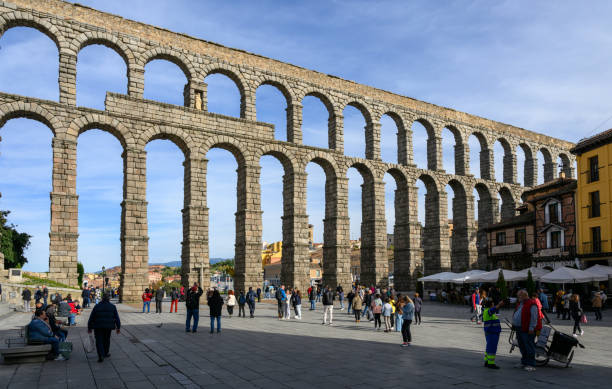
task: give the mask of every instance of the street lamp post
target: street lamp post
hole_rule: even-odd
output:
[[[106,270],[105,266],[102,266],[102,271],[103,285],[103,289],[102,287],[103,291],[104,291],[106,287]]]

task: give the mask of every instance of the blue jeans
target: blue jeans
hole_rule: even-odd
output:
[[[367,313],[369,309],[368,305],[364,304],[363,306],[364,306],[362,314],[363,317],[367,318]]]
[[[310,309],[313,310],[317,309],[315,307],[315,300],[310,300],[311,305]]]
[[[186,328],[187,332],[190,328],[191,319],[193,316],[193,324],[192,331],[196,331],[197,329],[199,318],[199,309],[187,309]]]
[[[39,340],[43,342],[45,344],[50,344],[52,347],[52,352],[56,357],[59,353],[59,340],[55,337],[46,337],[48,338],[40,339],[36,339],[34,340]]]
[[[217,332],[220,332],[221,330],[221,317],[219,316],[211,316],[210,319],[210,332],[213,333],[214,331],[214,322],[216,318],[217,326]]]
[[[516,333],[520,351],[522,356],[521,361],[523,365],[536,367],[535,358],[535,334],[530,334],[517,329]]]
[[[143,309],[142,311],[144,314],[145,310],[145,306],[147,310],[147,313],[150,313],[150,301],[146,301],[144,302],[143,303]],[[97,305],[97,302],[96,303]]]
[[[340,300],[340,309],[344,309],[344,305],[343,300]]]
[[[402,315],[398,314],[396,314],[395,317],[396,322],[395,325],[395,331],[400,333],[403,322],[403,318]]]
[[[321,299],[321,295],[319,294],[317,294],[316,301],[320,301]]]
[[[69,323],[69,325],[74,325],[75,323],[75,319],[76,315],[71,313],[71,314],[68,315]]]
[[[351,312],[352,305],[352,301],[350,299],[347,305],[347,313],[350,314]]]

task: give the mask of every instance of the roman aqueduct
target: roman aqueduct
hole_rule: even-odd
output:
[[[444,270],[460,270],[483,265],[487,253],[476,242],[483,237],[474,224],[476,211],[480,227],[512,215],[524,189],[517,181],[517,147],[525,152],[524,178],[527,188],[536,184],[538,171],[536,153],[544,154],[544,180],[555,178],[558,157],[567,176],[573,176],[574,158],[568,153],[571,143],[273,60],[58,0],[14,0],[0,3],[0,36],[11,27],[25,26],[37,29],[54,41],[59,51],[59,102],[0,93],[0,127],[13,118],[25,117],[43,122],[53,131],[53,166],[49,260],[50,278],[76,285],[78,225],[78,196],[76,190],[76,147],[80,134],[96,127],[117,136],[123,147],[124,174],[121,231],[122,299],[136,300],[147,283],[148,248],[145,145],[154,139],[169,139],[185,153],[182,259],[183,284],[208,277],[207,152],[214,147],[231,151],[238,163],[235,263],[237,290],[262,284],[261,256],[260,157],[274,155],[284,167],[283,190],[283,245],[282,278],[285,283],[302,288],[309,283],[308,222],[306,207],[306,165],[313,161],[326,171],[323,275],[325,284],[350,286],[350,261],[347,169],[355,167],[363,176],[362,213],[361,282],[368,284],[386,284],[388,272],[383,174],[389,173],[395,178],[394,283],[399,291],[411,288],[417,261],[423,251],[427,274]],[[104,111],[76,107],[76,68],[78,51],[92,44],[102,44],[116,51],[125,61],[128,71],[127,95],[107,93]],[[145,64],[155,59],[165,59],[179,66],[188,80],[184,90],[184,106],[176,106],[143,99]],[[287,141],[274,140],[274,126],[256,120],[255,92],[260,85],[272,85],[279,89],[287,100]],[[207,112],[206,75],[221,73],[234,80],[241,94],[240,119]],[[328,149],[302,145],[302,100],[307,96],[317,96],[328,109]],[[365,160],[343,155],[343,110],[348,104],[359,109],[365,118]],[[397,164],[383,163],[380,158],[380,119],[385,114],[393,118],[397,126]],[[413,164],[412,123],[419,122],[427,129],[427,169],[419,169]],[[455,175],[442,170],[441,130],[448,128],[455,136]],[[421,247],[421,226],[417,220],[416,180],[426,183],[425,241]],[[480,140],[480,179],[470,175],[468,137],[474,135]],[[493,144],[499,140],[504,147],[503,182],[495,182]],[[454,225],[452,251],[449,245],[446,184],[453,188]],[[479,193],[478,207],[474,209],[473,189]]]

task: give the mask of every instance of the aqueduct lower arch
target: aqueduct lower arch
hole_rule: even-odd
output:
[[[261,286],[261,212],[259,178],[259,157],[270,153],[280,160],[284,167],[283,282],[303,288],[308,281],[308,220],[305,201],[306,165],[314,161],[326,172],[323,274],[326,284],[350,286],[350,261],[347,169],[356,167],[364,178],[362,272],[369,283],[386,284],[388,269],[383,175],[388,172],[396,179],[394,280],[398,290],[411,289],[422,251],[426,274],[444,270],[459,270],[483,264],[482,228],[500,219],[497,193],[503,197],[502,217],[510,216],[524,189],[516,183],[516,148],[530,151],[525,163],[525,181],[533,186],[537,181],[537,164],[532,156],[544,149],[546,181],[555,177],[554,161],[563,160],[562,171],[572,176],[571,143],[493,121],[419,101],[238,50],[228,48],[63,1],[12,0],[0,3],[0,35],[16,25],[37,28],[56,42],[59,53],[59,103],[0,92],[0,128],[10,118],[29,117],[43,122],[53,130],[53,189],[51,195],[51,216],[49,262],[50,278],[76,285],[76,264],[78,256],[78,197],[76,191],[76,143],[81,132],[94,127],[112,132],[123,142],[124,182],[121,229],[122,299],[136,300],[147,283],[148,246],[146,189],[146,143],[163,137],[175,141],[185,154],[185,199],[183,212],[182,281],[187,283],[209,277],[208,210],[206,203],[206,152],[216,146],[232,151],[238,163],[238,199],[236,217],[236,289]],[[128,67],[128,95],[107,93],[104,112],[76,107],[76,61],[79,49],[93,43],[120,48]],[[168,58],[187,74],[184,107],[143,100],[144,66],[151,58]],[[274,126],[256,121],[255,92],[262,83],[281,86],[287,98],[287,143],[274,139]],[[241,119],[207,113],[206,75],[220,71],[239,83],[241,95]],[[309,95],[319,96],[329,109],[329,149],[301,145],[302,98]],[[343,152],[343,109],[349,104],[358,105],[367,122],[364,133],[366,159],[346,157]],[[380,161],[380,117],[390,114],[397,125],[398,165]],[[441,132],[451,127],[456,140],[456,175],[442,171]],[[456,213],[457,243],[450,249],[445,186],[454,188]],[[483,179],[470,175],[468,138],[476,134],[481,144],[480,164]],[[418,224],[415,181],[422,180],[427,188],[425,226]],[[417,121],[427,127],[427,145],[412,145],[412,124]],[[418,169],[413,163],[413,147],[427,147],[429,169]],[[504,183],[494,182],[493,158],[504,158]],[[508,155],[493,156],[493,144],[502,138]],[[474,188],[480,197],[476,211],[472,206]],[[478,230],[474,221],[474,212],[479,215]],[[423,227],[428,239],[421,243]]]

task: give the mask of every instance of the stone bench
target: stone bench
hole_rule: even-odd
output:
[[[28,363],[41,362],[46,360],[53,347],[49,344],[42,344],[42,342],[29,339],[29,326],[25,325],[20,331],[20,338],[10,338],[5,341],[9,348],[0,349],[0,355],[2,355],[5,364],[20,363]]]

